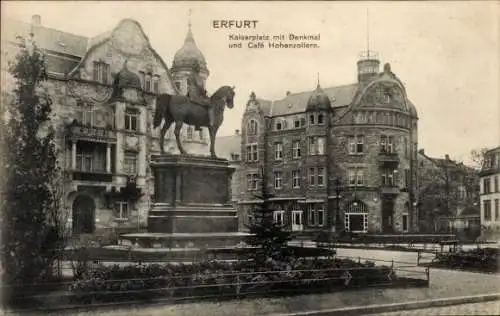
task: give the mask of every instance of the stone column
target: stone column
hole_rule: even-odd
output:
[[[72,170],[76,170],[76,160],[77,142],[76,140],[72,140],[71,142],[72,146],[71,159],[71,168]]]
[[[108,143],[106,146],[106,171],[107,173],[111,173],[111,145]]]

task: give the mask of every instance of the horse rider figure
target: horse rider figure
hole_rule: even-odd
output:
[[[194,67],[194,71],[188,79],[188,91],[187,96],[191,102],[202,106],[206,107],[208,112],[209,126],[213,126],[214,122],[214,118],[213,107],[207,94],[207,92],[203,85],[202,77],[200,75],[200,67],[198,64]],[[201,130],[200,126],[195,126],[196,132]]]

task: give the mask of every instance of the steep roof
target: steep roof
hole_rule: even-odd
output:
[[[4,22],[3,22],[4,27],[2,27],[2,41],[7,40],[5,41],[17,42],[16,37],[19,36],[26,36],[33,30],[35,41],[39,47],[54,52],[81,58],[87,52],[88,38],[86,37],[50,28],[44,27],[43,25],[33,26],[29,23],[8,19]]]
[[[277,100],[272,102],[272,110],[270,114],[272,116],[277,116],[295,113],[305,112],[309,100],[313,91],[304,91],[306,92],[295,93],[291,93],[281,100]],[[338,107],[351,104],[358,89],[358,83],[338,86],[335,86],[322,89],[331,101],[333,107]],[[270,103],[271,101],[266,101]]]
[[[222,136],[217,137],[215,145],[215,149],[217,156],[231,160],[231,155],[235,153],[240,155],[241,151],[241,134],[234,134],[236,135]]]

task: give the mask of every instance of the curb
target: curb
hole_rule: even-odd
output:
[[[500,300],[500,293],[496,293],[494,294],[486,294],[480,295],[455,297],[429,300],[425,300],[410,302],[386,304],[362,306],[360,307],[350,307],[334,309],[329,309],[316,311],[298,312],[283,314],[284,313],[276,314],[271,314],[268,316],[322,316],[345,315],[362,315],[369,314],[384,313],[405,310],[421,309],[435,307],[442,307],[454,305],[468,304],[485,302],[497,300]]]

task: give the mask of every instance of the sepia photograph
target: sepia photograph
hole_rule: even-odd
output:
[[[1,1],[0,188],[0,309],[1,315],[296,316],[353,315],[500,315],[500,0],[487,1],[20,1]]]

